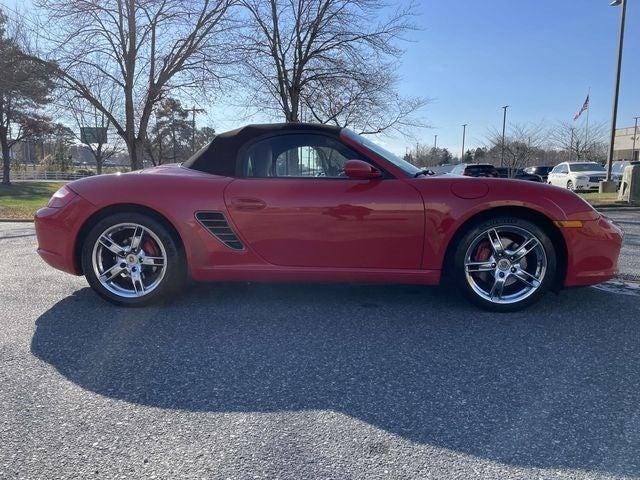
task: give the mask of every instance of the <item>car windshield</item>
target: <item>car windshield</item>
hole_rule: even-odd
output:
[[[385,159],[398,167],[410,175],[414,175],[421,171],[421,169],[392,153],[368,139],[348,129],[343,129],[343,134],[348,138]]]
[[[606,170],[600,164],[594,163],[577,163],[573,164],[570,164],[570,171],[575,172],[596,171],[603,172]]]

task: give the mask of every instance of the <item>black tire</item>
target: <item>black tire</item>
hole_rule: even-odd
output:
[[[567,189],[571,191],[575,191],[574,188],[573,182],[570,179],[567,183]]]
[[[98,295],[110,302],[117,305],[130,307],[143,306],[171,299],[182,290],[187,280],[187,268],[186,257],[182,244],[173,232],[163,223],[148,215],[132,212],[124,212],[110,215],[100,220],[89,232],[82,245],[81,258],[83,272],[89,284]],[[163,276],[155,288],[142,296],[131,298],[119,295],[109,290],[102,284],[94,270],[93,261],[94,246],[102,234],[110,228],[120,224],[138,224],[152,232],[160,241],[166,252],[166,268]]]
[[[486,310],[500,312],[509,312],[521,310],[538,301],[555,284],[557,273],[557,260],[555,247],[546,231],[539,225],[529,220],[513,216],[499,216],[478,221],[469,226],[455,247],[449,274],[450,278],[470,301]],[[544,251],[546,262],[546,270],[542,279],[536,289],[525,298],[513,303],[497,303],[488,300],[475,291],[467,278],[465,262],[469,250],[475,241],[491,229],[500,227],[522,229],[535,237]]]

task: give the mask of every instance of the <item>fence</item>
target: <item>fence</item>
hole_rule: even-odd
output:
[[[12,181],[38,180],[49,181],[67,181],[76,180],[87,176],[86,174],[69,172],[49,171],[11,171],[10,176]]]

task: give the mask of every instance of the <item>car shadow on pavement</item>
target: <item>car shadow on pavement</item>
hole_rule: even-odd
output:
[[[446,448],[503,463],[540,468],[569,468],[629,475],[640,475],[640,370],[639,298],[586,289],[563,292],[560,296],[548,295],[543,302],[528,311],[505,315],[478,311],[443,289],[404,286],[298,285],[199,285],[171,305],[139,309],[118,308],[103,302],[86,287],[58,303],[38,319],[31,352],[81,387],[111,398],[160,408],[207,412],[266,412],[323,409],[341,412],[409,440]]]

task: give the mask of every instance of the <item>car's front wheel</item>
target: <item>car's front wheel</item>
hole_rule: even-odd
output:
[[[90,285],[99,295],[115,304],[127,306],[143,306],[159,300],[167,299],[180,290],[186,279],[186,264],[184,252],[177,238],[163,223],[147,215],[135,213],[117,213],[100,220],[90,231],[85,240],[82,250],[82,263],[83,271]]]
[[[571,191],[575,191],[575,188],[573,182],[570,180],[569,180],[566,185],[567,189]]]
[[[545,231],[537,224],[521,218],[503,216],[476,223],[465,233],[455,249],[453,265],[453,274],[458,284],[468,298],[481,307],[495,311],[512,311],[521,309],[537,301],[554,284],[556,272],[556,255],[553,243]]]

